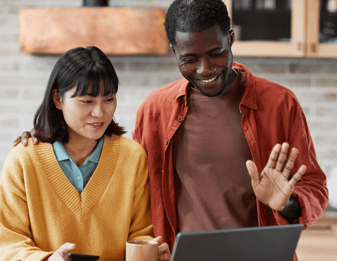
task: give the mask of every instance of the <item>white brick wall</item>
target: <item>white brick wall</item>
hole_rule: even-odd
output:
[[[19,32],[18,23],[18,11],[20,7],[42,7],[59,6],[78,7],[82,5],[82,0],[63,0],[59,1],[47,0],[0,0],[0,169],[8,152],[11,148],[12,142],[22,131],[31,129],[35,111],[40,103],[50,73],[59,56],[21,54],[19,50],[18,37]],[[235,60],[244,64],[255,74],[288,87],[296,94],[305,111],[320,163],[329,160],[337,164],[337,71],[337,59],[279,58],[250,58],[236,57]],[[131,132],[134,127],[136,109],[150,92],[181,77],[177,68],[174,56],[171,54],[165,57],[151,56],[109,56],[115,67],[121,83],[118,95],[118,105],[115,119],[128,129],[127,137],[131,137]],[[142,6],[147,7],[152,6],[168,8],[172,0],[126,0],[122,1],[110,0],[110,6]]]

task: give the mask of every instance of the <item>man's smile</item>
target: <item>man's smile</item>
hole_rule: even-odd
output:
[[[200,82],[204,83],[208,83],[213,82],[217,80],[220,74],[212,78],[204,79],[199,79]]]

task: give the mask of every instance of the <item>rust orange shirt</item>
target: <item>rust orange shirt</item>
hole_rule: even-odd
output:
[[[295,173],[302,164],[307,165],[307,171],[296,185],[292,195],[298,199],[301,209],[301,216],[295,221],[304,224],[304,228],[311,226],[312,222],[321,217],[328,202],[328,192],[326,186],[326,177],[319,166],[317,161],[314,147],[303,111],[294,93],[288,89],[277,84],[255,76],[244,66],[233,62],[233,68],[246,72],[245,89],[239,108],[242,114],[241,125],[248,143],[252,157],[260,174],[267,163],[272,148],[278,143],[288,142],[290,146],[298,149],[299,153],[290,177]],[[172,145],[174,135],[186,116],[189,108],[187,98],[188,82],[185,78],[164,86],[151,93],[141,105],[137,112],[135,129],[133,133],[133,138],[142,145],[148,156],[148,160],[151,202],[153,221],[154,236],[162,235],[165,242],[169,244],[172,250],[177,230],[177,220],[175,200],[175,189]],[[257,207],[259,226],[278,225],[289,224],[286,220],[278,213],[257,200]]]

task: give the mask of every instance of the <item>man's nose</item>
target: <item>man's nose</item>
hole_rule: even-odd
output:
[[[197,72],[199,74],[208,75],[214,72],[215,68],[211,61],[210,60],[205,58],[206,59],[200,59],[200,61],[198,65]]]

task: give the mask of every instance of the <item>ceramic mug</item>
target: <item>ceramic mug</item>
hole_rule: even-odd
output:
[[[158,261],[158,242],[155,241],[137,240],[126,241],[126,261]]]

